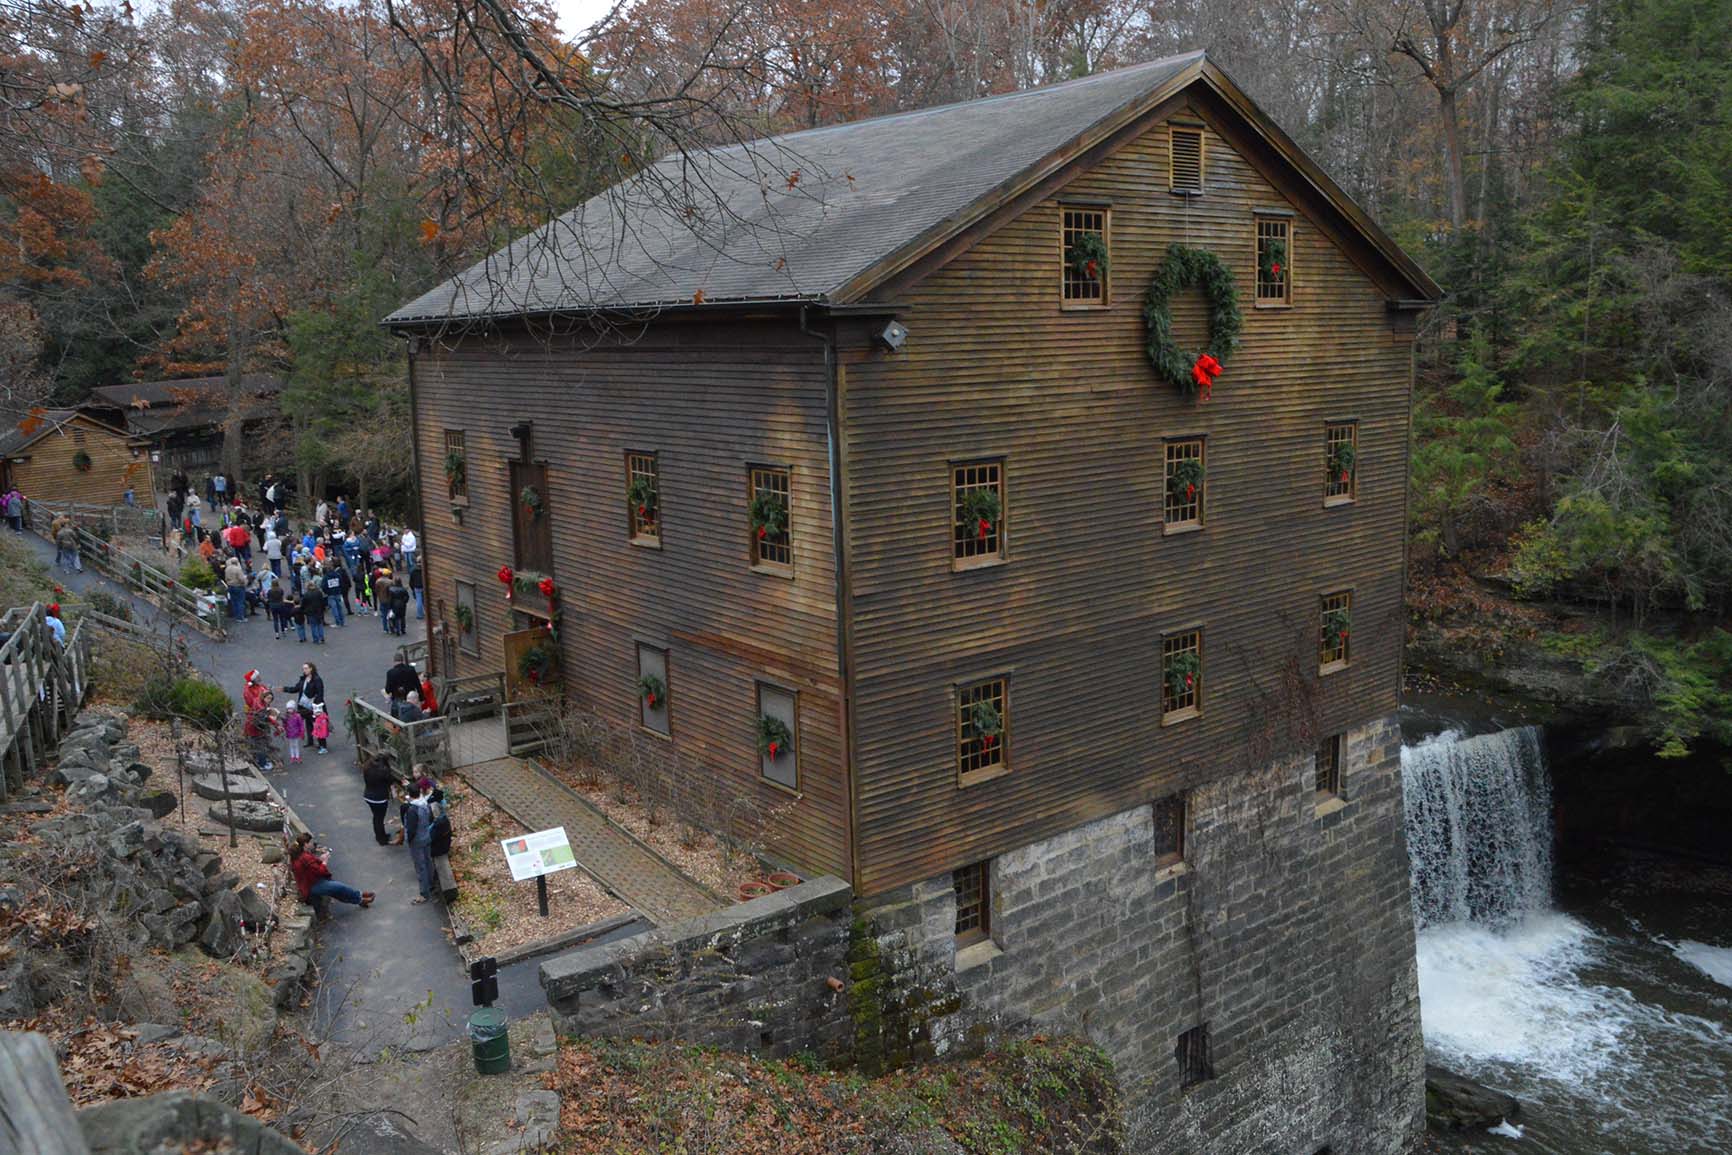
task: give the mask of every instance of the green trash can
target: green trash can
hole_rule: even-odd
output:
[[[475,1067],[478,1073],[484,1075],[506,1073],[510,1070],[510,1054],[507,1017],[503,1010],[493,1007],[484,1007],[476,1010],[468,1019],[467,1028],[471,1042]]]

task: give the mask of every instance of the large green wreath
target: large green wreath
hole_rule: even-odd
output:
[[[1237,344],[1243,323],[1234,278],[1230,270],[1210,251],[1188,247],[1175,242],[1169,248],[1166,259],[1151,280],[1144,304],[1148,356],[1157,374],[1181,389],[1188,398],[1200,388],[1195,374],[1203,355],[1224,366]],[[1179,348],[1172,332],[1171,301],[1174,295],[1193,285],[1200,286],[1208,302],[1210,317],[1210,341],[1202,354],[1194,355]]]

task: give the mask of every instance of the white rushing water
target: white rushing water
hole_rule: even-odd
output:
[[[1403,782],[1415,909],[1422,1020],[1428,1053],[1434,1061],[1514,1094],[1529,1106],[1524,1128],[1508,1127],[1460,1144],[1468,1150],[1621,1155],[1632,1152],[1732,1152],[1732,1001],[1716,983],[1732,987],[1732,948],[1693,940],[1669,941],[1643,932],[1632,922],[1597,925],[1554,909],[1551,898],[1551,795],[1540,732],[1525,728],[1466,738],[1452,731],[1402,750]]]

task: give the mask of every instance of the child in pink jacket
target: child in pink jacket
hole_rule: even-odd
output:
[[[306,722],[299,709],[291,709],[285,713],[282,719],[282,730],[288,744],[288,760],[290,764],[301,763],[301,744],[306,735]]]
[[[312,736],[316,742],[318,753],[322,755],[328,753],[327,741],[330,733],[330,719],[323,702],[315,703],[312,725]]]

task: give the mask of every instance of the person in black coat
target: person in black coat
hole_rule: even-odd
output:
[[[283,692],[289,695],[288,704],[301,712],[306,720],[306,733],[310,734],[314,715],[313,703],[325,701],[325,686],[315,664],[308,662],[303,664],[300,678],[292,685],[283,687]]]
[[[314,644],[321,645],[325,643],[324,628],[325,624],[326,596],[320,580],[314,580],[306,583],[302,593],[302,608]]]
[[[384,827],[395,781],[395,777],[390,761],[382,757],[372,757],[363,768],[364,800],[371,811],[374,836],[378,845],[388,845],[392,839]]]
[[[408,661],[405,652],[400,650],[396,656],[396,664],[387,672],[384,689],[387,695],[393,699],[404,699],[411,691],[418,691],[421,679],[416,667]]]

